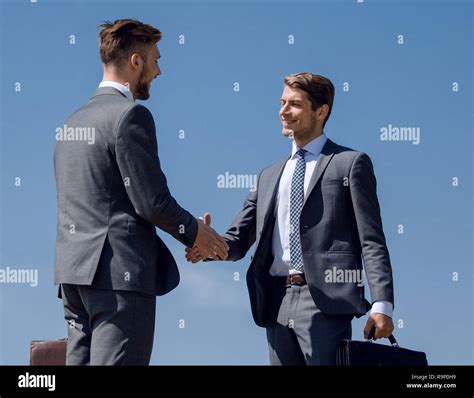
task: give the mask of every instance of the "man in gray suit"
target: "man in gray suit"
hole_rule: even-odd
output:
[[[361,317],[371,308],[371,312],[363,333],[367,336],[372,327],[376,327],[375,338],[388,337],[393,329],[392,315],[394,299],[391,265],[383,231],[372,163],[366,154],[338,145],[327,138],[323,131],[332,109],[335,88],[330,80],[320,75],[301,73],[286,76],[280,111],[284,135],[293,138],[291,154],[260,173],[256,190],[249,195],[241,211],[223,236],[230,247],[227,259],[234,261],[242,259],[255,242],[256,247],[247,275],[247,280],[253,316],[256,324],[266,328],[270,354],[270,363],[276,365],[335,365],[337,347],[341,339],[351,338],[351,322],[354,316]],[[188,261],[197,262],[207,257],[197,248],[185,249]],[[372,305],[365,299],[362,275],[362,257],[370,291]]]
[[[167,232],[186,246],[194,245],[214,259],[226,258],[228,247],[224,240],[209,227],[182,208],[171,195],[159,162],[154,121],[148,109],[133,100],[148,100],[151,81],[161,74],[158,62],[160,55],[156,43],[161,39],[161,33],[158,29],[135,20],[125,19],[101,25],[100,40],[100,54],[103,65],[103,80],[92,98],[69,118],[63,128],[58,131],[54,157],[58,213],[55,272],[55,284],[60,284],[65,314],[68,324],[67,365],[149,365],[153,343],[156,295],[164,295],[179,284],[179,274],[173,257],[163,242],[155,233],[155,226]]]

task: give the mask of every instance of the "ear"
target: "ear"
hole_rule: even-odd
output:
[[[141,57],[138,53],[133,53],[130,59],[131,68],[139,70],[143,67],[143,61]]]
[[[321,105],[316,111],[316,116],[318,120],[324,120],[327,115],[329,111],[329,106],[326,104]]]

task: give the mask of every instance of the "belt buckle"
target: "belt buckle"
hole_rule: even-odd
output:
[[[303,281],[298,281],[293,279],[297,276],[300,277],[301,277],[299,274],[292,274],[287,277],[287,280],[286,287],[289,287],[293,285],[301,286],[303,283],[304,285],[304,279],[302,278],[303,280]],[[289,279],[289,283],[288,281]]]

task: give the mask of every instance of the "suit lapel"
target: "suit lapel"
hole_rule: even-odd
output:
[[[264,192],[259,192],[259,201],[262,200],[264,219],[262,224],[262,230],[264,229],[274,207],[277,191],[278,193],[279,182],[286,163],[291,156],[291,154],[289,154],[279,162],[273,166],[273,170],[269,174],[269,181],[263,185],[264,187]],[[309,184],[305,197],[305,203],[310,194],[320,179],[323,173],[333,156],[338,145],[328,139],[320,154],[314,171]]]
[[[318,158],[317,163],[312,175],[305,197],[303,206],[304,206],[309,196],[321,177],[323,173],[333,156],[337,147],[337,145],[328,138]]]
[[[265,184],[265,192],[258,194],[263,196],[262,206],[263,206],[264,221],[262,224],[262,229],[263,229],[269,217],[274,206],[276,195],[278,191],[279,183],[282,173],[287,162],[291,155],[289,154],[278,163],[274,167],[270,174],[268,183]]]

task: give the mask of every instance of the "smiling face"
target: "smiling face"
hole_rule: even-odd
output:
[[[290,87],[285,85],[281,100],[280,118],[282,122],[282,134],[286,136],[293,136],[306,135],[316,129],[317,124],[316,111],[313,111],[311,102],[308,97],[307,93],[302,90]]]
[[[134,90],[134,95],[135,99],[145,100],[149,98],[150,94],[149,93],[152,81],[162,73],[158,64],[158,60],[161,56],[159,51],[156,45],[153,45],[147,55],[146,60],[142,59],[143,63],[143,66],[137,80]]]
[[[285,85],[281,100],[281,108],[279,113],[282,124],[282,134],[287,137],[293,138],[298,146],[302,148],[310,141],[322,134],[324,122],[329,110],[328,104],[321,105],[314,111],[312,105],[307,93],[303,90]]]

